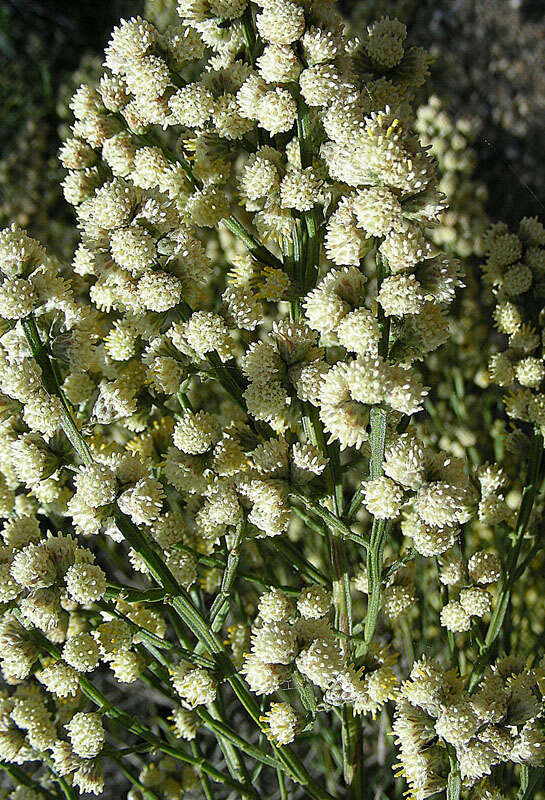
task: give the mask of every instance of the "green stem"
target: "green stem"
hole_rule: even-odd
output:
[[[10,776],[15,784],[16,788],[19,786],[26,786],[49,800],[58,800],[58,796],[54,794],[27,775],[22,769],[11,763],[0,761],[0,769]]]
[[[129,781],[132,785],[137,787],[142,795],[149,800],[160,800],[158,795],[139,781],[137,777],[129,770],[123,762],[123,759],[113,752],[110,755],[111,760],[116,764],[119,770]]]
[[[450,769],[447,781],[446,796],[446,800],[460,800],[461,792],[461,777],[458,762],[454,749],[451,745],[447,745],[448,751]]]
[[[367,550],[370,544],[364,537],[351,530],[350,527],[337,516],[324,507],[315,503],[301,491],[291,486],[289,495],[304,504],[307,509],[314,515],[319,517],[336,533],[344,538],[355,542]]]
[[[240,559],[240,548],[244,538],[246,523],[245,517],[237,526],[234,537],[233,543],[228,555],[226,567],[222,579],[221,588],[212,605],[209,616],[209,622],[211,629],[215,632],[221,631],[229,610],[231,594],[231,591]]]
[[[503,622],[509,605],[512,589],[515,582],[520,575],[518,568],[518,563],[530,517],[541,482],[541,470],[543,454],[543,436],[539,433],[535,433],[533,438],[528,460],[528,471],[526,484],[524,488],[516,526],[514,539],[507,557],[504,574],[501,579],[496,602],[484,641],[483,651],[475,663],[468,685],[470,691],[474,690],[480,680],[490,658],[490,654],[495,641],[502,629]]]

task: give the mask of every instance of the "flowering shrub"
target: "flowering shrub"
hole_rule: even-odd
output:
[[[468,220],[456,171],[470,176],[472,157],[445,158],[469,145],[434,101],[415,118],[412,96],[428,75],[428,54],[407,44],[405,25],[384,17],[356,38],[348,38],[341,19],[327,0],[179,0],[179,21],[162,30],[140,17],[120,21],[106,49],[104,73],[97,85],[82,85],[70,101],[75,123],[60,152],[65,200],[74,206],[80,240],[71,265],[62,265],[15,224],[0,233],[0,511],[2,516],[0,657],[6,687],[1,702],[0,759],[17,787],[10,798],[75,798],[81,793],[110,796],[104,768],[124,775],[131,799],[310,797],[316,800],[407,790],[419,800],[440,792],[498,799],[516,792],[531,800],[544,767],[545,615],[540,595],[544,379],[542,310],[545,228],[535,219],[523,219],[516,235],[497,223],[483,236],[484,211],[477,200]],[[458,208],[445,219],[447,186]],[[475,258],[486,257],[480,283]],[[440,175],[430,147],[445,164]]]

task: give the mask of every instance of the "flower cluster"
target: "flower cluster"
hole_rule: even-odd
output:
[[[202,790],[202,796],[268,797],[273,781],[296,780],[313,800],[344,796],[361,776],[369,736],[382,737],[391,714],[410,794],[422,799],[462,780],[468,788],[499,765],[543,766],[543,662],[537,657],[545,626],[545,610],[525,613],[539,599],[542,435],[541,270],[545,231],[536,219],[523,219],[517,237],[498,224],[486,236],[485,292],[471,287],[459,305],[465,257],[480,252],[478,212],[466,223],[459,205],[472,168],[467,129],[449,123],[435,99],[415,117],[412,97],[427,75],[429,55],[408,45],[405,25],[384,16],[350,39],[341,18],[327,0],[179,0],[154,6],[152,17],[123,19],[111,35],[100,76],[76,89],[69,105],[75,119],[60,151],[64,196],[75,211],[79,241],[70,264],[60,263],[16,224],[0,232],[0,657],[6,691],[0,699],[0,758],[33,791],[51,794],[51,775],[65,794],[104,791],[104,765],[112,763],[131,785],[128,798],[169,800]],[[488,330],[471,345],[466,323],[493,296],[495,321],[509,346],[491,356],[491,380],[516,389],[505,401],[506,415],[530,426],[506,435],[500,395],[482,373]],[[467,403],[478,404],[477,379],[490,429],[481,445]],[[303,736],[319,756],[311,766],[300,757]],[[381,793],[397,791],[380,758]],[[460,676],[438,666],[459,654]],[[512,634],[520,618],[529,617],[520,641]],[[454,217],[446,218],[447,196],[454,199]]]
[[[541,722],[543,700],[539,686],[543,665],[533,670],[526,668],[522,660],[507,655],[488,669],[476,692],[471,695],[455,670],[445,671],[436,661],[423,657],[414,664],[408,679],[401,688],[393,726],[400,757],[400,765],[415,797],[425,798],[445,788],[449,769],[448,747],[453,747],[458,760],[461,779],[468,788],[485,776],[490,775],[493,767],[506,762],[530,765],[541,763],[541,751],[545,743]]]

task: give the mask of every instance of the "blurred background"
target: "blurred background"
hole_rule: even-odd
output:
[[[545,168],[543,127],[545,119],[545,2],[538,0],[344,0],[340,3],[355,32],[383,15],[396,16],[407,24],[409,42],[430,48],[434,57],[431,79],[421,99],[422,103],[433,92],[454,121],[464,117],[466,135],[475,151],[474,181],[487,187],[486,209],[491,218],[515,222],[523,215],[545,216]],[[56,158],[59,142],[67,133],[71,118],[67,103],[73,90],[84,81],[93,81],[100,72],[101,53],[118,18],[144,13],[162,27],[175,17],[175,0],[2,0],[0,7],[0,100],[2,111],[2,134],[0,138],[0,227],[15,219],[61,254],[69,252],[72,245],[69,207],[65,204],[59,189],[61,174]]]

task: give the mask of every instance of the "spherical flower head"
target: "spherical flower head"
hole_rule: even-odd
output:
[[[353,446],[358,447],[368,439],[367,427],[369,418],[369,410],[367,405],[354,398],[353,387],[353,377],[348,366],[344,364],[338,364],[330,369],[321,382],[319,401],[320,405],[320,417],[326,429],[331,435],[330,440],[338,439],[342,449]]]
[[[416,597],[412,586],[400,585],[393,585],[385,589],[384,593],[383,602],[384,611],[391,621],[398,619],[403,614],[408,612],[413,606],[416,600]]]
[[[66,139],[59,151],[59,160],[66,169],[75,169],[80,170],[93,165],[96,160],[96,155],[93,149],[84,141],[76,137]]]
[[[535,246],[545,246],[545,226],[539,221],[537,217],[524,217],[520,222],[518,232],[520,238],[526,245]]]
[[[133,183],[141,188],[150,188],[161,185],[165,177],[169,172],[171,167],[165,155],[160,147],[153,146],[139,147],[134,154],[134,168],[130,176]]]
[[[98,626],[92,633],[93,638],[99,646],[101,657],[104,661],[109,662],[116,654],[127,651],[131,644],[133,639],[131,629],[128,623],[122,620],[117,619],[113,619]]]
[[[320,402],[320,393],[324,376],[328,373],[329,369],[327,362],[318,359],[303,365],[297,365],[297,367],[290,371],[290,379],[296,389],[297,397],[304,402],[308,402],[315,406],[319,406]]]
[[[211,673],[206,670],[201,668],[187,669],[186,664],[173,670],[171,679],[175,689],[182,699],[192,708],[214,702],[216,698],[217,684]]]
[[[297,108],[296,103],[291,93],[287,89],[278,88],[265,92],[258,100],[255,109],[255,113],[260,125],[273,136],[279,133],[288,132],[293,126],[297,112]]]
[[[519,238],[516,234],[503,233],[496,236],[488,243],[487,250],[488,259],[487,263],[496,267],[506,267],[520,260],[522,253],[522,244]]]
[[[296,653],[296,634],[294,628],[288,624],[283,622],[273,622],[264,624],[261,628],[255,629],[252,634],[252,653],[260,660],[264,663],[275,664],[288,664],[292,662]]]
[[[432,248],[422,229],[415,223],[404,222],[403,225],[399,225],[397,229],[391,231],[386,235],[379,248],[381,253],[387,260],[392,272],[401,272],[412,269],[420,262],[432,256]]]
[[[53,584],[57,576],[57,570],[55,562],[45,543],[30,544],[15,553],[10,570],[12,576],[17,583],[27,589],[34,589],[47,588]]]
[[[245,330],[252,331],[259,325],[263,323],[263,307],[259,299],[251,290],[239,286],[235,287],[228,287],[224,292],[222,296],[222,301],[228,317],[236,327]]]
[[[93,464],[82,467],[75,477],[74,482],[78,495],[85,504],[92,508],[96,508],[113,502],[116,496],[117,490],[117,482],[115,474],[108,466],[94,462]]]
[[[181,125],[191,128],[201,128],[210,118],[214,109],[214,97],[211,91],[201,83],[190,83],[176,91],[169,99],[169,107],[176,122]]]
[[[292,48],[286,45],[270,44],[265,47],[262,55],[258,58],[256,64],[262,78],[268,83],[276,84],[279,83],[289,83],[297,80],[301,71],[302,67],[297,57]]]
[[[259,615],[264,622],[268,623],[284,621],[292,616],[294,612],[294,608],[290,599],[279,589],[275,588],[263,594],[259,600],[258,607]]]
[[[502,566],[500,558],[493,552],[478,551],[471,556],[468,563],[468,570],[470,579],[476,583],[485,584],[493,583],[499,580],[502,574]]]
[[[417,489],[425,479],[425,454],[423,446],[416,437],[408,432],[399,436],[386,447],[384,458],[384,471],[386,475],[407,488]]]
[[[253,383],[268,383],[279,374],[282,368],[282,362],[277,350],[274,345],[266,342],[256,342],[251,344],[242,358],[241,363],[242,370],[245,376]]]
[[[402,522],[402,529],[404,534],[411,538],[415,550],[420,554],[426,557],[431,557],[440,555],[448,550],[456,543],[459,535],[458,529],[451,527],[436,527],[424,522],[416,515],[411,514]]]
[[[331,592],[319,585],[313,585],[305,588],[300,594],[297,600],[297,609],[302,616],[309,619],[318,619],[325,616],[331,606],[332,599]]]
[[[161,97],[165,91],[170,81],[170,72],[167,64],[161,57],[153,55],[147,55],[142,58],[132,60],[127,63],[124,79],[130,92],[137,96],[138,102],[142,98],[148,98],[152,99]]]
[[[313,475],[318,475],[322,474],[330,460],[322,454],[323,453],[319,447],[308,442],[306,443],[297,443],[293,445],[292,450],[293,466],[304,473],[300,480],[311,479]],[[294,472],[294,480],[297,476]]]
[[[129,515],[135,524],[144,524],[149,525],[160,516],[163,503],[164,491],[162,484],[156,479],[151,477],[146,477],[141,479],[132,487],[128,489],[120,496],[118,501],[120,510]]]
[[[471,626],[471,617],[458,601],[452,600],[442,607],[440,615],[441,624],[450,631],[454,633],[468,631]]]
[[[378,351],[378,346],[380,338],[380,333],[377,321],[374,315],[368,310],[364,308],[359,308],[345,315],[337,326],[335,331],[339,343],[349,351],[359,355],[376,355]]]
[[[472,616],[482,617],[491,612],[492,602],[492,595],[484,589],[479,587],[470,587],[461,590],[459,598],[459,602],[466,612]]]
[[[61,424],[63,412],[61,400],[56,396],[47,394],[43,389],[33,394],[26,402],[23,413],[23,417],[29,428],[33,431],[37,431],[48,437],[53,436]]]
[[[130,99],[130,97],[125,79],[118,75],[111,75],[104,73],[99,82],[98,90],[102,103],[106,109],[115,113],[120,112]]]
[[[424,302],[424,295],[421,285],[414,275],[397,274],[388,277],[384,279],[377,297],[378,301],[382,307],[386,316],[403,316],[409,314],[418,314],[420,311]]]
[[[257,29],[260,35],[265,41],[280,45],[288,45],[298,40],[303,34],[305,30],[305,20],[304,9],[289,0],[269,0],[263,10],[256,18]]]
[[[216,100],[213,113],[213,123],[218,136],[223,138],[232,140],[239,139],[254,128],[254,123],[241,114],[235,94],[225,94]]]
[[[386,187],[375,186],[360,190],[353,199],[352,207],[358,226],[371,236],[383,236],[391,230],[399,226],[402,220],[402,210],[397,196]]]
[[[186,206],[186,210],[194,224],[201,227],[216,227],[221,220],[229,216],[230,212],[229,201],[227,194],[225,192],[210,186],[194,192],[187,201]]]
[[[414,504],[415,509],[423,521],[429,525],[438,527],[451,526],[466,520],[466,500],[464,492],[460,492],[456,486],[443,481],[438,481],[424,484],[418,489]]]
[[[319,65],[312,65],[303,70],[299,78],[299,83],[303,97],[308,105],[312,107],[328,106],[337,98],[350,87],[343,75],[333,64],[321,64]]]
[[[135,224],[127,228],[121,228],[113,232],[110,238],[110,251],[117,264],[130,272],[136,277],[140,276],[153,262],[157,256],[154,238],[142,227]]]
[[[492,767],[498,762],[498,755],[494,748],[476,738],[466,743],[460,751],[459,760],[460,775],[465,784],[471,784],[486,775],[490,775]]]
[[[476,732],[481,724],[470,703],[464,700],[461,701],[451,704],[440,714],[435,725],[435,729],[438,735],[442,737],[445,741],[456,746],[466,745]]]
[[[148,369],[148,379],[153,390],[158,393],[162,393],[170,395],[175,395],[178,391],[183,381],[187,376],[187,371],[186,366],[174,358],[166,356],[154,358]]]
[[[279,381],[271,381],[266,383],[257,382],[251,383],[243,394],[249,414],[257,419],[271,422],[283,412],[287,404],[288,396],[286,390]]]
[[[348,313],[350,306],[334,293],[318,288],[306,295],[303,302],[304,306],[306,319],[310,327],[324,334],[331,334],[333,330],[337,327]]]
[[[32,238],[18,226],[13,223],[11,226],[0,231],[0,261],[2,273],[9,277],[14,277],[28,273],[33,266],[43,262],[46,256],[45,251],[38,241]]]
[[[148,21],[136,16],[126,20],[121,20],[120,25],[115,27],[106,50],[106,65],[114,72],[118,72],[127,60],[143,58],[155,45],[158,33],[155,27]]]
[[[279,689],[282,684],[288,677],[286,667],[278,664],[266,664],[253,654],[246,654],[241,670],[252,692],[258,696],[271,694],[275,691]]]
[[[35,308],[38,302],[38,298],[32,284],[28,281],[22,278],[6,278],[0,286],[0,314],[3,318],[17,320],[28,316]]]
[[[500,332],[510,335],[517,333],[523,324],[523,319],[521,310],[517,305],[510,301],[506,300],[497,304],[493,314],[496,326]]]
[[[50,717],[46,706],[40,693],[32,694],[15,698],[14,707],[11,713],[11,718],[18,727],[26,731],[26,735],[29,745],[36,750],[46,750],[50,748],[56,739],[56,728]]]
[[[189,346],[200,357],[204,357],[208,352],[216,351],[223,362],[231,358],[232,348],[230,334],[224,320],[218,315],[212,312],[200,311],[192,314],[188,322],[183,325],[183,333]]]
[[[285,208],[292,208],[300,211],[311,210],[317,201],[322,181],[316,175],[312,167],[309,167],[303,170],[296,167],[289,167],[280,185],[281,201],[281,205]]]
[[[74,206],[78,206],[88,199],[93,197],[95,191],[101,184],[101,179],[99,171],[95,166],[89,168],[79,169],[68,172],[61,184],[65,200],[70,204]]]
[[[77,671],[62,661],[57,661],[44,668],[37,676],[40,681],[45,687],[49,691],[61,698],[71,697],[75,697],[79,690],[79,679]]]
[[[278,169],[281,162],[281,153],[269,147],[262,147],[255,154],[251,154],[243,168],[240,184],[243,194],[251,201],[269,197],[278,191],[280,178]]]
[[[370,58],[379,68],[388,70],[399,64],[404,55],[404,48],[403,44],[407,34],[406,26],[398,20],[392,20],[387,17],[383,17],[368,28],[368,37],[365,43],[366,50]]]
[[[68,733],[74,752],[82,758],[95,758],[101,751],[104,743],[105,735],[101,717],[99,713],[91,712],[77,712],[66,726]]]
[[[478,516],[480,521],[488,525],[496,525],[512,516],[512,511],[502,496],[498,496],[494,494],[490,494],[481,498],[478,507]]]
[[[260,718],[261,722],[269,740],[280,746],[288,744],[294,740],[298,722],[298,717],[296,711],[289,703],[282,702],[280,703],[272,703],[269,711]]]
[[[545,364],[543,359],[535,357],[529,356],[522,359],[516,364],[514,372],[518,381],[522,386],[531,388],[538,389],[545,377]]]
[[[533,273],[529,266],[521,263],[513,265],[506,270],[501,282],[504,292],[509,296],[514,297],[523,294],[529,290],[533,280]]]
[[[338,265],[349,265],[358,266],[361,260],[370,249],[373,239],[366,234],[364,230],[357,227],[355,218],[352,211],[350,202],[342,199],[337,210],[331,215],[326,225],[325,246],[325,251],[328,258]]]
[[[300,653],[296,660],[298,670],[313,683],[325,691],[343,668],[343,660],[336,642],[331,639],[316,639],[311,645]]]
[[[161,271],[154,271],[150,270],[141,277],[138,283],[138,295],[139,299],[146,308],[152,311],[159,312],[165,312],[175,307],[180,301],[182,290],[182,285],[180,280],[171,274]]]
[[[95,564],[77,563],[68,569],[65,575],[65,581],[67,589],[71,597],[77,602],[83,605],[89,604],[103,597],[107,587],[106,575],[100,566]]]
[[[102,156],[104,160],[110,167],[113,173],[117,177],[126,177],[131,173],[134,168],[134,163],[137,147],[130,134],[125,130],[107,139],[104,143],[102,149]]]
[[[195,739],[197,731],[197,718],[195,713],[181,707],[174,710],[171,719],[172,719],[174,732],[176,736],[190,742]]]
[[[128,223],[136,205],[136,192],[131,186],[120,179],[114,179],[97,190],[91,202],[91,212],[94,223],[100,227],[111,231]]]
[[[205,453],[213,447],[219,439],[221,430],[216,416],[205,411],[196,412],[186,411],[176,424],[173,435],[174,445],[187,454],[196,455]]]
[[[100,659],[100,653],[99,648],[92,636],[86,632],[82,632],[66,640],[62,652],[62,656],[65,661],[78,672],[91,672],[97,667]]]
[[[394,519],[398,517],[400,510],[405,498],[404,492],[402,488],[392,480],[386,476],[382,476],[367,482],[365,486],[364,499],[364,503],[368,511],[374,516],[379,519]]]
[[[132,683],[140,678],[146,667],[145,659],[139,654],[132,651],[122,650],[112,656],[110,664],[113,674],[116,680],[121,683]]]
[[[7,547],[19,549],[31,543],[37,544],[42,537],[38,520],[32,516],[22,516],[6,520],[1,535]]]

